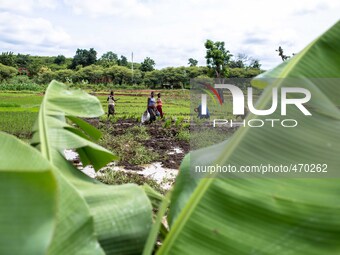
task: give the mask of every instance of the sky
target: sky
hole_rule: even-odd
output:
[[[239,54],[245,54],[253,58],[259,59],[263,69],[273,68],[282,61],[275,50],[280,46],[284,49],[284,53],[288,55],[298,52],[333,25],[340,19],[340,0],[287,0],[283,1],[271,0],[239,0],[235,1],[223,0],[40,0],[0,0],[0,52],[10,52],[43,56],[51,56],[64,55],[68,57],[74,57],[77,48],[86,49],[94,48],[97,52],[97,57],[108,51],[125,56],[131,61],[132,51],[134,56],[134,62],[141,62],[148,56],[156,61],[156,68],[162,68],[170,66],[187,66],[189,58],[197,59],[199,65],[206,65],[204,44],[207,39],[225,42],[225,46],[235,57]]]

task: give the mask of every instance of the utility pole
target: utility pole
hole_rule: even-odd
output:
[[[134,74],[133,61],[133,51],[131,55],[132,63],[132,84],[134,84]]]

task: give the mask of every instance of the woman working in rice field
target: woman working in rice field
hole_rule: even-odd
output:
[[[114,92],[112,91],[111,90],[110,94],[107,99],[108,103],[108,113],[107,117],[108,115],[108,119],[110,115],[114,116],[115,110],[115,102],[119,99],[115,99],[114,96]]]
[[[150,115],[150,122],[155,121],[156,119],[156,101],[154,97],[154,93],[152,90],[150,97],[148,98],[147,105],[147,109]]]
[[[162,106],[161,93],[158,93],[157,96],[158,96],[157,103],[157,111],[158,111],[161,118],[163,118]]]

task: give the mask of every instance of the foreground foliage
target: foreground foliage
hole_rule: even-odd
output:
[[[84,165],[91,164],[98,169],[116,158],[113,154],[92,142],[100,138],[100,133],[86,122],[74,116],[91,117],[102,115],[103,111],[97,98],[78,90],[70,90],[64,85],[55,81],[50,84],[47,90],[40,109],[38,120],[34,128],[32,143],[40,152],[18,141],[14,137],[1,133],[2,148],[0,169],[1,173],[1,188],[12,191],[0,199],[1,211],[1,231],[6,231],[7,238],[1,238],[0,253],[5,254],[60,254],[99,254],[138,253],[142,250],[144,242],[151,224],[151,205],[145,193],[136,185],[107,186],[86,176],[66,161],[62,153],[65,148],[73,148],[77,150]],[[29,246],[21,246],[25,229],[23,224],[27,224],[27,233],[24,240]],[[20,212],[28,212],[24,218],[19,217]],[[16,155],[20,155],[23,160],[18,161]],[[20,201],[27,201],[23,205]],[[67,124],[71,121],[73,125]]]
[[[257,105],[261,109],[268,109],[271,104],[271,91],[273,87],[297,86],[309,89],[313,97],[306,105],[313,115],[309,119],[296,109],[290,108],[287,118],[296,119],[299,124],[296,128],[268,127],[253,129],[246,127],[240,129],[227,141],[209,148],[193,152],[184,160],[171,198],[170,217],[170,231],[157,254],[339,254],[340,250],[340,207],[338,202],[340,190],[339,176],[340,154],[340,97],[339,86],[340,70],[340,22],[313,42],[295,57],[254,80],[254,86],[267,87]],[[215,178],[195,179],[190,173],[190,165],[259,165],[264,162],[274,165],[287,164],[295,162],[301,163],[322,162],[328,164],[328,171],[335,179],[317,178],[310,175],[294,179],[282,178],[275,179],[243,178]],[[299,84],[286,83],[287,78],[299,78]],[[271,118],[280,118],[279,114],[273,114]],[[251,115],[247,118],[255,118]]]
[[[4,133],[0,133],[1,148],[0,177],[0,254],[120,254],[150,254],[154,252],[155,242],[160,239],[163,243],[156,254],[340,254],[340,209],[339,202],[340,186],[338,176],[340,161],[340,99],[339,84],[340,64],[340,21],[338,23],[293,58],[254,80],[254,86],[266,88],[257,105],[259,109],[267,109],[271,102],[271,88],[289,86],[283,79],[271,78],[300,78],[299,86],[311,91],[312,99],[306,104],[313,117],[308,119],[295,109],[290,109],[287,117],[298,120],[299,126],[293,129],[264,127],[260,129],[240,128],[229,140],[213,146],[192,152],[183,162],[173,191],[164,198],[148,186],[143,190],[135,185],[107,186],[89,178],[70,165],[61,155],[64,148],[76,148],[84,165],[91,164],[97,169],[116,157],[94,143],[100,136],[97,130],[75,116],[92,117],[103,114],[98,100],[80,91],[69,90],[60,83],[52,82],[46,92],[34,130],[32,144],[37,150]],[[252,178],[213,178],[195,179],[190,173],[190,165],[255,165],[265,162],[273,165],[293,163],[310,163],[315,161],[325,163],[335,179],[299,178],[266,179]],[[158,214],[151,230],[151,204],[146,195],[150,197],[153,206],[159,206]],[[169,230],[161,223],[169,205]],[[279,118],[276,113],[271,118]]]

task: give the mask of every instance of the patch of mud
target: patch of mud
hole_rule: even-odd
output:
[[[180,164],[184,157],[190,150],[190,145],[188,141],[179,140],[177,136],[180,131],[180,128],[172,126],[168,128],[163,128],[164,122],[160,121],[145,125],[147,132],[151,138],[140,142],[148,149],[156,152],[160,156],[154,161],[159,161],[166,168],[175,169],[179,169]],[[140,126],[141,124],[131,119],[119,120],[113,124],[111,121],[99,121],[99,119],[87,119],[85,120],[99,129],[105,128],[113,138],[125,134],[129,128],[136,126]],[[128,169],[135,170],[141,170],[140,166],[133,165],[128,162],[124,161],[120,161],[119,165],[123,166]]]
[[[173,127],[167,128],[163,128],[163,126],[158,123],[154,123],[146,127],[150,135],[151,139],[144,142],[144,147],[157,151],[160,156],[159,160],[163,165],[164,167],[169,168],[178,169],[186,153],[188,153],[190,149],[190,145],[189,142],[177,139],[177,136],[180,131],[179,128]],[[176,151],[173,149],[176,148]]]
[[[113,171],[138,172],[138,174],[147,178],[151,178],[161,185],[165,189],[169,189],[172,185],[178,173],[178,170],[183,159],[190,149],[190,145],[188,141],[179,140],[177,136],[180,131],[180,128],[173,125],[167,128],[163,127],[164,123],[165,122],[159,121],[145,125],[146,131],[151,138],[139,142],[149,150],[156,152],[158,156],[155,158],[155,162],[145,165],[135,165],[126,161],[122,161],[111,163],[101,170],[109,169]],[[135,120],[131,119],[118,120],[117,122],[107,121],[106,120],[102,121],[97,118],[92,119],[86,119],[86,121],[99,129],[105,129],[112,138],[118,137],[125,134],[132,127],[142,125]],[[68,158],[81,170],[89,176],[93,178],[100,174],[101,171],[95,172],[91,166],[84,167],[83,169],[77,157],[69,158],[75,153],[69,152],[65,152],[65,154],[69,154]],[[115,165],[117,163],[120,165]]]

